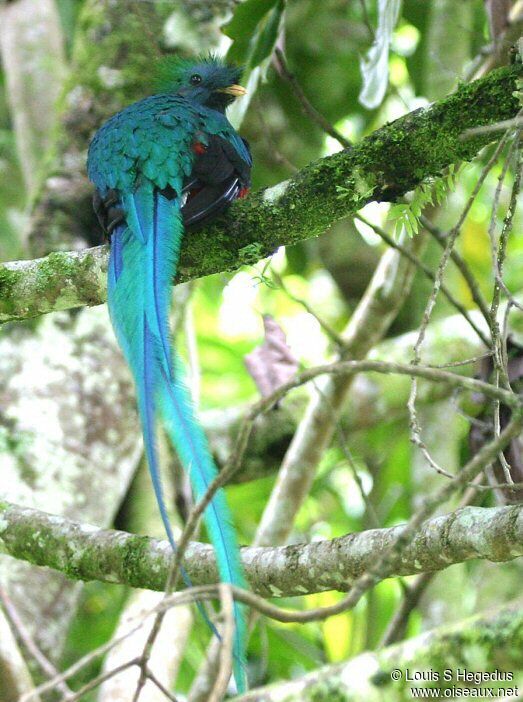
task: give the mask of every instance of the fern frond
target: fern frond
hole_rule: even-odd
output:
[[[425,208],[430,205],[441,205],[448,195],[450,191],[455,189],[458,175],[462,172],[464,165],[462,164],[456,168],[454,164],[451,164],[444,175],[438,178],[429,178],[413,191],[409,201],[397,203],[391,206],[388,216],[389,220],[394,222],[394,235],[399,236],[404,230],[410,238],[419,233],[420,223],[420,218]]]

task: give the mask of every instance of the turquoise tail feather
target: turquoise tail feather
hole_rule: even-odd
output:
[[[177,384],[166,382],[162,384],[159,396],[160,407],[166,430],[178,452],[181,461],[187,468],[196,499],[200,500],[205,494],[217,471],[211,456],[204,433],[198,423],[194,419],[189,393],[183,383],[182,370],[177,362],[175,369]],[[239,551],[230,513],[223,492],[219,490],[203,514],[208,534],[215,550],[221,581],[245,587],[239,556]],[[242,604],[234,602],[235,633],[233,669],[237,686],[240,693],[246,690],[245,677],[245,656],[244,652],[247,633],[245,616]]]
[[[155,439],[156,419],[160,415],[183,466],[188,471],[197,501],[203,496],[217,473],[204,434],[195,418],[188,393],[184,385],[181,364],[173,356],[169,331],[169,313],[172,281],[175,274],[183,232],[183,227],[179,205],[176,200],[169,200],[149,187],[140,187],[134,194],[126,196],[125,209],[132,212],[127,226],[123,225],[115,230],[112,237],[108,279],[108,303],[111,319],[119,342],[135,379],[146,454],[153,485],[161,516],[171,547],[176,547],[162,489]],[[238,546],[224,495],[220,491],[204,513],[205,523],[215,550],[221,580],[241,587],[245,585],[240,563]],[[239,693],[246,690],[244,656],[246,636],[245,616],[241,604],[235,603],[234,675]],[[185,584],[191,583],[184,571]]]

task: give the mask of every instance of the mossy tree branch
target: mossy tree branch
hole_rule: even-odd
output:
[[[136,587],[163,591],[172,556],[168,542],[87,525],[32,509],[3,502],[0,506],[0,544],[6,553],[39,566],[49,566],[74,579],[124,583]],[[357,577],[367,570],[380,554],[388,549],[403,529],[402,525],[391,528],[370,530],[325,541],[281,547],[249,547],[241,550],[246,575],[254,592],[267,597],[294,596],[329,590],[348,591]],[[496,562],[507,561],[523,555],[523,505],[492,508],[470,507],[425,521],[413,540],[405,549],[393,575],[407,575],[441,570],[453,564],[475,558],[481,558]],[[186,553],[185,567],[194,585],[218,582],[212,547],[193,543]]]
[[[178,282],[256,262],[279,247],[321,234],[334,222],[357,211],[370,201],[391,201],[405,194],[429,177],[439,175],[450,164],[473,158],[494,137],[488,132],[469,139],[462,139],[464,130],[513,118],[521,107],[514,94],[521,66],[515,65],[500,69],[473,83],[459,87],[456,93],[425,109],[419,109],[379,129],[356,146],[310,164],[290,179],[234,204],[226,215],[201,231],[187,235],[183,248]],[[42,259],[9,263],[0,266],[0,322],[37,316],[55,310],[103,303],[106,296],[104,272],[107,260],[107,246],[76,252],[55,253]]]
[[[507,699],[517,699],[523,661],[523,606],[520,598],[498,609],[468,618],[451,625],[442,626],[396,645],[387,647],[375,653],[368,651],[342,663],[324,666],[294,680],[255,689],[239,697],[234,697],[234,702],[364,702],[404,702],[417,696],[456,699],[462,696]],[[466,681],[463,677],[465,671],[477,677]],[[412,688],[417,688],[419,695],[413,694]],[[488,679],[486,671],[491,671],[492,678]],[[412,681],[417,673],[419,678],[417,682]],[[459,692],[454,692],[453,688],[460,688]],[[484,674],[483,683],[479,677]]]

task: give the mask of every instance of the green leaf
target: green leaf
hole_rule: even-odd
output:
[[[412,237],[417,234],[419,226],[419,222],[416,215],[408,208],[406,212],[405,225],[408,233],[410,237]]]
[[[261,21],[277,4],[282,4],[277,0],[247,0],[239,5],[232,18],[227,24],[222,27],[222,32],[232,39],[233,43],[230,48],[227,55],[228,59],[233,62],[242,64],[246,62],[251,49],[251,42],[257,29],[258,25]]]
[[[284,9],[284,0],[279,0],[277,4],[260,22],[258,31],[258,35],[253,46],[252,53],[249,58],[249,67],[255,67],[261,64],[267,58],[272,55],[279,33],[280,25]]]
[[[403,217],[406,209],[407,205],[403,204],[399,203],[401,204],[396,204],[391,207],[389,211],[389,218],[394,220],[398,218]]]
[[[256,91],[260,81],[265,79],[265,75],[276,43],[282,27],[285,5],[285,0],[271,0],[272,7],[264,14],[260,18],[254,29],[254,34],[249,38],[247,46],[235,48],[236,42],[231,46],[227,55],[227,59],[237,62],[237,50],[242,47],[242,60],[244,67],[243,83],[247,89],[247,96],[240,101],[235,102],[229,111],[229,119],[234,126],[238,127],[242,121],[249,104],[250,100]],[[249,4],[249,0],[244,4]],[[245,5],[240,5],[240,9]]]

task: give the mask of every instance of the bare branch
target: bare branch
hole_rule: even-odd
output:
[[[58,675],[58,670],[42,652],[38,647],[32,638],[9,595],[0,586],[0,600],[7,618],[14,629],[18,637],[27,651],[37,663],[46,676],[53,677]],[[63,696],[63,701],[67,702],[72,695],[72,692],[64,681],[60,681],[57,685],[57,689]]]
[[[281,75],[288,81],[301,105],[305,114],[323,130],[327,134],[336,140],[344,148],[350,148],[351,142],[347,139],[337,130],[328,121],[321,113],[317,111],[307,98],[299,82],[288,66],[283,52],[280,48],[276,47],[275,52],[276,59],[275,63]]]
[[[0,515],[3,526],[0,541],[9,554],[36,564],[55,568],[77,579],[117,582],[160,591],[164,589],[172,554],[167,542],[111,530],[99,529],[38,511],[4,503],[0,509]],[[344,591],[392,545],[405,527],[397,526],[392,528],[370,530],[324,541],[280,547],[248,547],[242,549],[242,559],[247,577],[254,592],[266,597],[287,597],[334,589]],[[402,553],[402,558],[390,575],[407,575],[441,570],[455,563],[477,558],[498,562],[511,560],[523,555],[523,505],[494,508],[469,507],[424,522],[410,544]],[[216,583],[218,579],[212,547],[192,542],[187,550],[184,564],[194,585]],[[28,531],[39,534],[38,542],[29,547],[26,538]]]

